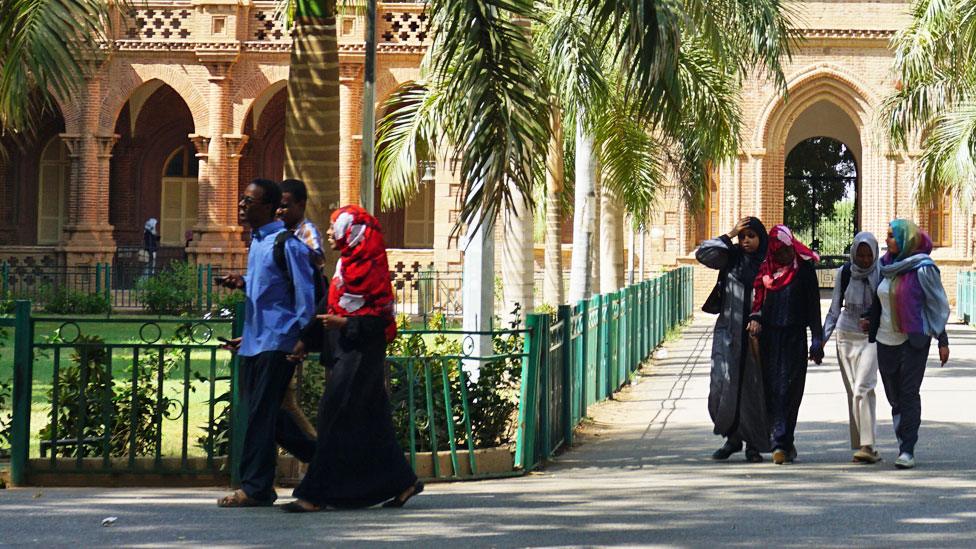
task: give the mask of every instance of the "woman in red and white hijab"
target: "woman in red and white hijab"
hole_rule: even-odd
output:
[[[378,220],[358,206],[345,206],[332,214],[327,237],[329,245],[341,254],[327,296],[319,305],[316,322],[312,322],[291,356],[293,360],[304,359],[308,348],[322,348],[323,363],[330,372],[319,407],[316,451],[303,480],[293,493],[297,500],[281,507],[287,512],[308,512],[331,508],[368,507],[382,503],[386,506],[398,507],[423,490],[423,483],[418,481],[397,440],[384,375],[386,346],[396,336],[395,305],[384,240]]]
[[[794,434],[804,389],[808,358],[819,364],[823,357],[822,345],[823,335],[820,312],[819,285],[813,265],[820,257],[794,237],[792,231],[784,225],[776,225],[770,230],[768,250],[754,283],[754,297],[748,330],[753,338],[757,338],[766,391],[766,403],[772,429],[773,462],[777,464],[792,462],[797,454],[794,442]],[[811,330],[813,340],[809,353],[806,338],[807,327]]]

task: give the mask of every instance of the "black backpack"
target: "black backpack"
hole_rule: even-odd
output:
[[[273,255],[275,263],[285,276],[293,290],[294,288],[294,283],[288,266],[285,248],[288,238],[296,238],[293,232],[285,230],[278,233],[276,236],[273,249]],[[320,271],[313,264],[314,298],[316,306],[324,298],[326,291],[325,279]]]

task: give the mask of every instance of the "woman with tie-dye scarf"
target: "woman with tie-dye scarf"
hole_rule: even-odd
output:
[[[931,338],[938,338],[940,359],[943,364],[948,360],[949,350],[945,327],[950,311],[948,300],[942,284],[939,270],[929,255],[932,249],[931,238],[913,222],[905,219],[896,219],[890,223],[886,242],[889,250],[881,260],[881,279],[871,310],[866,314],[870,341],[876,341],[879,367],[887,398],[892,407],[893,422],[899,443],[899,455],[895,462],[897,468],[907,469],[915,466],[914,448],[917,441],[921,412],[920,387],[924,374]]]
[[[773,463],[780,464],[794,461],[797,454],[794,443],[794,434],[804,389],[808,357],[819,365],[823,356],[822,346],[823,336],[820,311],[819,286],[813,265],[820,257],[795,238],[789,228],[783,225],[776,225],[770,230],[768,250],[754,283],[754,296],[748,331],[754,338],[758,337],[759,354],[766,389],[767,411],[772,429]],[[807,327],[812,332],[813,341],[808,355],[806,335]]]

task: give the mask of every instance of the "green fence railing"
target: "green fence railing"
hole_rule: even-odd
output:
[[[10,460],[11,481],[16,485],[80,475],[86,478],[158,475],[205,479],[229,476],[233,484],[245,426],[238,385],[236,357],[218,347],[217,336],[235,336],[241,333],[242,307],[234,319],[163,319],[125,318],[71,319],[32,315],[29,301],[18,301],[13,316],[0,317],[0,328],[8,329],[13,348]],[[573,440],[573,433],[591,405],[615,393],[670,331],[691,314],[692,269],[682,268],[611,293],[557,308],[557,313],[528,315],[525,328],[478,333],[451,330],[404,330],[388,351],[389,381],[395,424],[400,442],[417,472],[440,478],[477,478],[499,474],[479,467],[481,451],[514,450],[515,475],[533,469]],[[307,362],[304,376],[325,380],[318,361]],[[314,402],[322,386],[310,385],[309,398]]]
[[[976,272],[970,271],[964,271],[957,274],[956,293],[956,299],[957,315],[964,323],[969,324],[976,323]]]
[[[587,406],[610,397],[628,381],[631,375],[672,330],[692,314],[693,290],[692,268],[682,267],[655,278],[632,285],[618,291],[593,297],[571,306],[561,306],[555,315],[535,314],[527,317],[526,360],[523,365],[515,462],[526,471],[531,470],[549,458],[561,447],[572,443],[575,428],[586,414]]]

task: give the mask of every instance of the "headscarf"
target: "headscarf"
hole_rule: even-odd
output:
[[[757,274],[761,263],[765,257],[768,246],[768,235],[765,227],[761,221],[755,217],[749,217],[747,227],[758,235],[759,239],[759,245],[756,251],[752,253],[742,253],[742,260],[738,262],[729,270],[729,274],[741,282],[751,286]]]
[[[905,219],[895,219],[889,225],[899,250],[895,256],[889,251],[881,260],[881,275],[890,280],[889,299],[887,307],[891,312],[892,325],[895,330],[902,333],[923,333],[921,313],[925,295],[917,273],[922,266],[936,266],[929,255],[933,247],[931,238],[912,221]]]
[[[811,261],[816,262],[820,259],[818,255],[794,237],[792,231],[784,225],[776,225],[770,230],[768,250],[754,282],[754,298],[752,312],[756,313],[760,311],[767,291],[777,291],[788,285],[792,280],[799,266],[799,260]],[[793,261],[787,265],[780,265],[774,258],[776,252],[785,247],[794,248],[795,254]]]
[[[845,304],[865,308],[869,307],[873,298],[874,290],[877,286],[880,279],[879,248],[877,240],[873,233],[862,231],[855,236],[850,251],[850,267],[851,279],[861,283],[848,286],[844,299]],[[856,261],[857,250],[861,244],[867,244],[872,254],[872,265],[867,268],[860,267]]]
[[[154,235],[158,235],[157,231],[158,221],[156,218],[149,218],[146,222],[144,226],[144,230],[149,232]]]
[[[381,228],[376,218],[357,205],[350,205],[337,209],[331,216],[332,230],[340,256],[328,294],[328,313],[343,316],[377,316],[386,319],[385,337],[388,344],[396,337],[396,323],[394,313],[395,303],[385,245]]]

